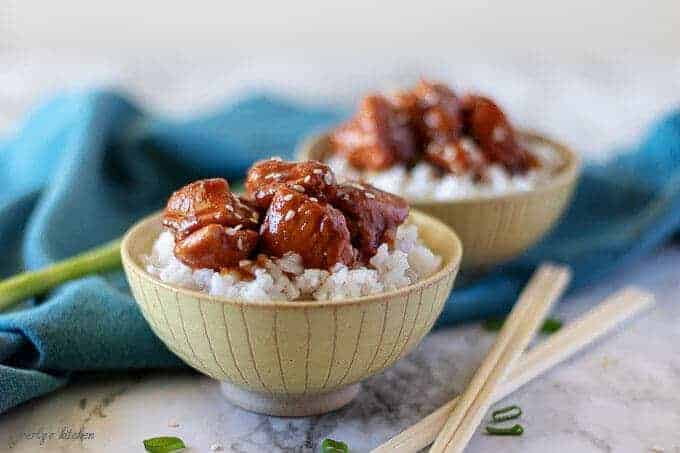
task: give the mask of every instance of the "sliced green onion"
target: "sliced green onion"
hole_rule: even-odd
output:
[[[348,453],[349,449],[346,443],[328,438],[322,442],[321,447],[321,453]]]
[[[522,411],[520,407],[516,405],[512,405],[496,410],[492,412],[492,422],[497,423],[514,419],[518,418],[522,415]]]
[[[120,240],[116,240],[75,256],[50,265],[42,269],[21,273],[0,282],[0,312],[21,301],[30,297],[43,294],[49,290],[67,281],[95,273],[109,271],[120,267],[121,262],[120,247]]]
[[[540,331],[545,334],[552,334],[556,332],[561,329],[563,325],[562,321],[556,318],[548,318],[544,323]]]
[[[548,318],[544,323],[541,328],[541,332],[544,334],[552,334],[560,330],[563,325],[562,321],[556,318]],[[490,318],[482,322],[482,328],[488,331],[499,331],[502,327],[504,323],[505,319],[503,318]]]
[[[151,453],[168,453],[180,450],[186,448],[185,444],[180,438],[176,437],[166,436],[151,438],[143,441],[144,446],[146,450]]]
[[[488,434],[492,435],[511,436],[519,436],[523,434],[524,430],[522,426],[518,424],[513,425],[515,426],[504,428],[491,426],[491,425],[486,426],[486,430]]]
[[[499,331],[502,327],[504,322],[504,318],[489,318],[482,323],[482,326],[485,330],[490,331]]]

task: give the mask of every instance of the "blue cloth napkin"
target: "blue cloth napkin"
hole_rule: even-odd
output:
[[[213,176],[240,179],[254,160],[275,154],[291,158],[298,141],[306,135],[336,123],[348,113],[332,109],[304,107],[266,96],[247,97],[211,115],[181,122],[152,116],[119,94],[107,92],[67,93],[37,108],[17,135],[0,145],[0,276],[8,276],[21,270],[38,268],[118,237],[137,219],[161,207],[171,191],[195,178]],[[674,113],[658,123],[640,145],[614,162],[586,169],[571,209],[559,228],[550,237],[519,260],[484,278],[455,290],[439,322],[448,324],[506,312],[538,260],[548,259],[570,263],[575,269],[574,287],[582,286],[648,252],[670,236],[680,223],[680,114]],[[28,301],[19,309],[0,315],[0,412],[65,385],[73,371],[179,367],[184,365],[157,340],[146,324],[129,293],[121,271],[101,276],[92,276],[65,284],[40,300]]]

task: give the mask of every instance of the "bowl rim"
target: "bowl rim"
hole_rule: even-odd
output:
[[[470,205],[507,200],[514,200],[548,192],[574,183],[580,174],[582,164],[582,160],[578,154],[568,146],[546,135],[533,130],[517,130],[521,138],[528,141],[550,146],[558,152],[565,160],[564,164],[553,177],[529,190],[515,191],[499,194],[482,194],[461,198],[447,200],[427,199],[407,199],[410,205],[415,207],[422,206],[445,206],[453,204],[464,205]],[[302,141],[296,153],[296,157],[301,157],[309,161],[311,147],[328,138],[329,130],[321,133],[313,135]]]
[[[450,237],[446,243],[455,247],[454,254],[448,263],[432,275],[415,283],[396,290],[358,297],[334,300],[294,301],[284,301],[280,300],[268,301],[251,301],[211,295],[200,291],[184,288],[163,282],[140,265],[137,259],[132,257],[130,251],[132,242],[139,233],[149,227],[150,223],[159,222],[162,211],[152,214],[135,223],[125,234],[121,244],[121,255],[124,267],[131,267],[140,275],[153,285],[159,286],[176,293],[182,293],[200,300],[217,303],[258,308],[289,309],[319,308],[367,304],[377,301],[389,301],[418,289],[428,287],[443,279],[447,275],[458,272],[463,254],[463,246],[458,236],[452,228],[436,218],[417,210],[411,209],[409,215],[414,217],[418,220],[423,220],[434,223],[437,227],[446,231]]]

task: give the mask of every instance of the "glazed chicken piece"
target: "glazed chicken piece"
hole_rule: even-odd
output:
[[[493,163],[497,163],[505,167],[511,174],[524,173],[538,165],[536,158],[517,143],[515,131],[498,105],[486,97],[471,95],[463,100],[463,114],[465,126],[469,133],[479,144],[487,160]]]
[[[477,179],[484,176],[486,165],[486,160],[476,144],[471,140],[467,138],[463,138],[448,143],[432,142],[426,147],[424,155],[426,160],[448,173],[459,174],[472,173]]]
[[[363,99],[359,111],[355,117],[332,133],[331,142],[335,152],[345,156],[351,165],[359,169],[370,170],[384,170],[397,163],[407,163],[413,160],[417,150],[415,137],[409,126],[409,118],[406,112],[400,110],[393,105],[384,97],[377,95],[369,95]]]
[[[183,187],[172,194],[167,203],[163,218],[163,225],[171,229],[174,233],[178,241],[183,239],[192,233],[210,224],[216,224],[229,227],[235,227],[240,225],[244,228],[256,229],[259,222],[259,214],[240,200],[237,196],[230,192],[228,182],[220,178],[212,178],[194,182]]]
[[[362,262],[367,262],[376,252],[379,246],[383,243],[392,244],[395,238],[397,227],[405,221],[408,215],[409,207],[405,200],[399,197],[380,190],[368,184],[347,183],[330,188],[329,201],[344,214],[350,231],[352,244],[357,248]]]
[[[457,142],[462,133],[462,122],[460,108],[460,102],[454,92],[444,85],[421,80],[412,91],[399,93],[395,97],[393,101],[400,109],[407,113],[412,128],[417,131],[419,141],[422,147],[430,142],[443,143]]]
[[[239,226],[235,228],[228,227],[218,224],[210,224],[195,231],[176,243],[174,251],[176,257],[185,264],[193,268],[208,268],[218,271],[224,268],[237,266],[241,260],[248,259],[254,251],[257,245],[259,236],[256,231],[244,229]]]
[[[299,163],[293,162],[285,162],[278,159],[271,159],[258,162],[252,166],[247,175],[245,185],[249,196],[252,203],[265,211],[269,206],[274,195],[281,185],[285,185],[299,192],[314,197],[323,198],[326,187],[335,183],[335,177],[329,166],[317,161],[308,161]]]
[[[423,151],[423,158],[446,172],[457,174],[471,172],[479,177],[483,171],[485,161],[474,145],[470,141],[462,139],[463,126],[460,101],[453,91],[443,84],[421,80],[413,90],[397,93],[393,101],[399,108],[408,113],[410,126],[417,132],[419,146]]]
[[[354,262],[355,252],[350,242],[350,234],[343,214],[326,202],[299,192],[286,186],[280,186],[272,200],[260,230],[262,251],[268,255],[280,257],[289,252],[300,254],[306,268],[330,269],[338,262],[349,266]]]

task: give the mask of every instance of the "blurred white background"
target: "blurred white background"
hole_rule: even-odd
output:
[[[480,89],[498,97],[517,122],[561,136],[591,155],[605,156],[602,150],[634,140],[654,117],[680,103],[680,0],[572,0],[568,2],[481,0],[368,1],[364,0],[279,2],[258,0],[210,2],[201,0],[186,2],[118,0],[114,2],[73,1],[3,0],[0,9],[0,133],[14,129],[31,104],[67,87],[115,86],[129,91],[151,108],[167,114],[188,114],[214,107],[252,88],[277,92],[305,102],[352,104],[363,91],[407,83],[421,76],[444,79],[458,87]]]
[[[301,52],[336,51],[362,52],[366,50],[420,52],[425,48],[430,52],[483,51],[524,52],[538,50],[579,55],[586,51],[615,52],[633,50],[673,53],[680,50],[680,3],[676,0],[571,0],[567,2],[517,0],[419,0],[265,1],[261,0],[212,2],[201,0],[185,2],[124,0],[101,2],[83,0],[52,2],[41,0],[9,0],[7,25],[11,44],[19,46],[46,46],[98,50],[105,49],[158,50],[172,52],[212,49],[243,54],[276,50],[297,50]]]

